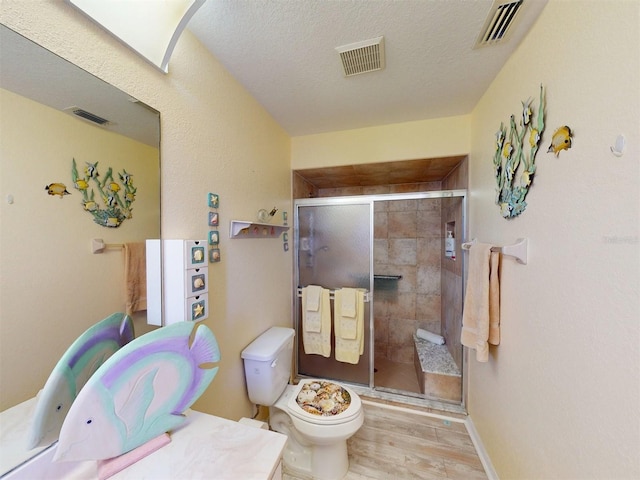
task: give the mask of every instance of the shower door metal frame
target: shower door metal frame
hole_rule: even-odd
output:
[[[339,205],[370,204],[370,292],[375,302],[374,281],[374,262],[373,255],[374,233],[374,202],[378,201],[401,200],[413,200],[462,197],[462,226],[463,238],[457,242],[458,247],[468,240],[467,210],[468,206],[467,197],[468,193],[466,189],[447,190],[401,193],[314,198],[304,199],[294,199],[294,260],[293,264],[294,272],[293,318],[296,335],[300,334],[300,317],[297,305],[296,291],[299,284],[299,229],[298,206],[324,206]],[[462,363],[462,397],[459,409],[454,407],[458,404],[449,404],[445,402],[438,402],[431,399],[409,396],[399,399],[399,395],[376,389],[374,383],[374,337],[375,339],[373,304],[369,307],[369,326],[370,330],[369,347],[369,382],[368,389],[355,389],[364,394],[375,392],[377,397],[385,398],[392,400],[405,400],[419,405],[434,406],[444,410],[458,411],[466,413],[468,373],[468,357],[467,350],[463,348]],[[462,299],[466,295],[467,261],[461,249],[459,257],[462,264]],[[294,361],[295,375],[299,376],[298,363],[298,342],[294,343]]]
[[[299,251],[300,247],[299,236],[299,206],[309,207],[320,206],[357,205],[369,205],[369,240],[370,244],[369,273],[369,289],[370,295],[373,291],[373,246],[374,224],[374,211],[373,200],[368,196],[344,196],[340,197],[330,197],[303,199],[294,199],[294,280],[293,311],[294,327],[297,339],[301,334],[300,328],[301,320],[298,306],[297,289],[300,285],[300,276]],[[373,365],[374,344],[373,327],[373,309],[372,302],[369,306],[369,360],[369,383],[368,388],[373,389],[374,376]],[[299,355],[298,342],[294,342],[294,361],[295,375],[299,376],[299,368],[298,361]]]

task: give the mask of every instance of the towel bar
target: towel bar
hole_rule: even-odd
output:
[[[364,290],[364,301],[365,303],[370,302],[370,292],[366,290]],[[329,289],[330,293],[330,298],[332,301],[335,297],[334,295],[336,290],[340,290],[338,289]],[[302,287],[298,287],[296,292],[297,296],[298,297],[302,297]]]
[[[107,244],[101,239],[92,239],[91,244],[91,252],[94,254],[104,253],[102,252],[106,249],[122,249],[124,246],[124,244]]]
[[[519,238],[515,244],[501,247],[492,247],[491,252],[499,252],[505,255],[514,257],[516,261],[522,264],[527,264],[528,248],[528,239],[524,238]],[[477,242],[477,239],[473,239],[469,242],[464,242],[461,246],[463,250],[469,250],[472,245]]]

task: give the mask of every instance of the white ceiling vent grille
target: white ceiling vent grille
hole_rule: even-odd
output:
[[[376,38],[338,47],[335,49],[339,52],[346,77],[384,69],[385,65],[384,42],[384,37],[381,36]]]
[[[101,126],[106,126],[112,123],[108,120],[103,118],[97,115],[75,106],[73,107],[68,107],[63,110],[81,119],[92,123]]]
[[[477,47],[496,44],[506,39],[507,35],[514,23],[520,10],[524,0],[519,0],[506,3],[494,2],[475,46]]]

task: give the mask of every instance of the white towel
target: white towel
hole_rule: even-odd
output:
[[[416,336],[429,342],[438,345],[445,345],[445,340],[443,336],[433,333],[423,329],[418,328],[416,332]]]
[[[320,328],[318,332],[309,331],[305,326],[307,313],[317,313],[307,311],[307,299],[303,288],[302,303],[302,319],[303,323],[302,336],[304,350],[306,354],[317,354],[325,357],[329,357],[331,353],[331,319],[330,292],[326,289],[321,289],[319,309],[320,313]]]
[[[358,301],[357,290],[353,288],[343,288],[338,291],[339,295],[336,297],[335,302],[340,302],[340,306],[339,315],[334,311],[334,323],[340,323],[340,337],[349,340],[353,340],[357,338],[358,319],[357,312],[363,310]]]
[[[342,312],[341,312],[343,317],[351,318],[355,319],[356,315],[357,308],[356,303],[356,290],[352,288],[342,288],[342,298],[341,302]]]
[[[315,285],[309,285],[303,289],[307,296],[306,311],[318,311],[321,303],[320,301],[321,295],[322,287]]]
[[[350,334],[349,330],[355,322],[355,338],[347,338],[351,335],[345,335],[345,318],[342,314],[342,294],[344,289],[335,291],[334,308],[335,351],[335,360],[353,364],[357,364],[364,351],[364,292],[357,289],[355,293],[357,306],[356,309],[356,318],[354,323],[353,319],[347,318],[346,332]]]
[[[487,362],[489,354],[488,342],[491,325],[495,329],[499,323],[499,281],[498,276],[499,252],[491,252],[491,245],[476,243],[471,246],[469,253],[469,267],[463,314],[463,323],[461,335],[461,341],[462,345],[476,350],[476,359],[480,362]],[[499,335],[494,332],[491,339],[493,343],[499,340]]]
[[[303,327],[305,331],[317,333],[321,332],[322,308],[322,304],[321,300],[322,294],[322,287],[314,285],[310,285],[302,289],[302,295],[306,302],[306,306],[303,310]]]

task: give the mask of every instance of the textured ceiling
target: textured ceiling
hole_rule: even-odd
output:
[[[546,0],[525,0],[507,39],[496,45],[473,49],[494,1],[492,0],[216,0],[206,2],[191,20],[188,27],[206,47],[269,112],[280,125],[292,136],[467,114],[471,111],[546,5]],[[336,47],[378,37],[385,37],[386,68],[380,71],[349,77],[344,76]]]

